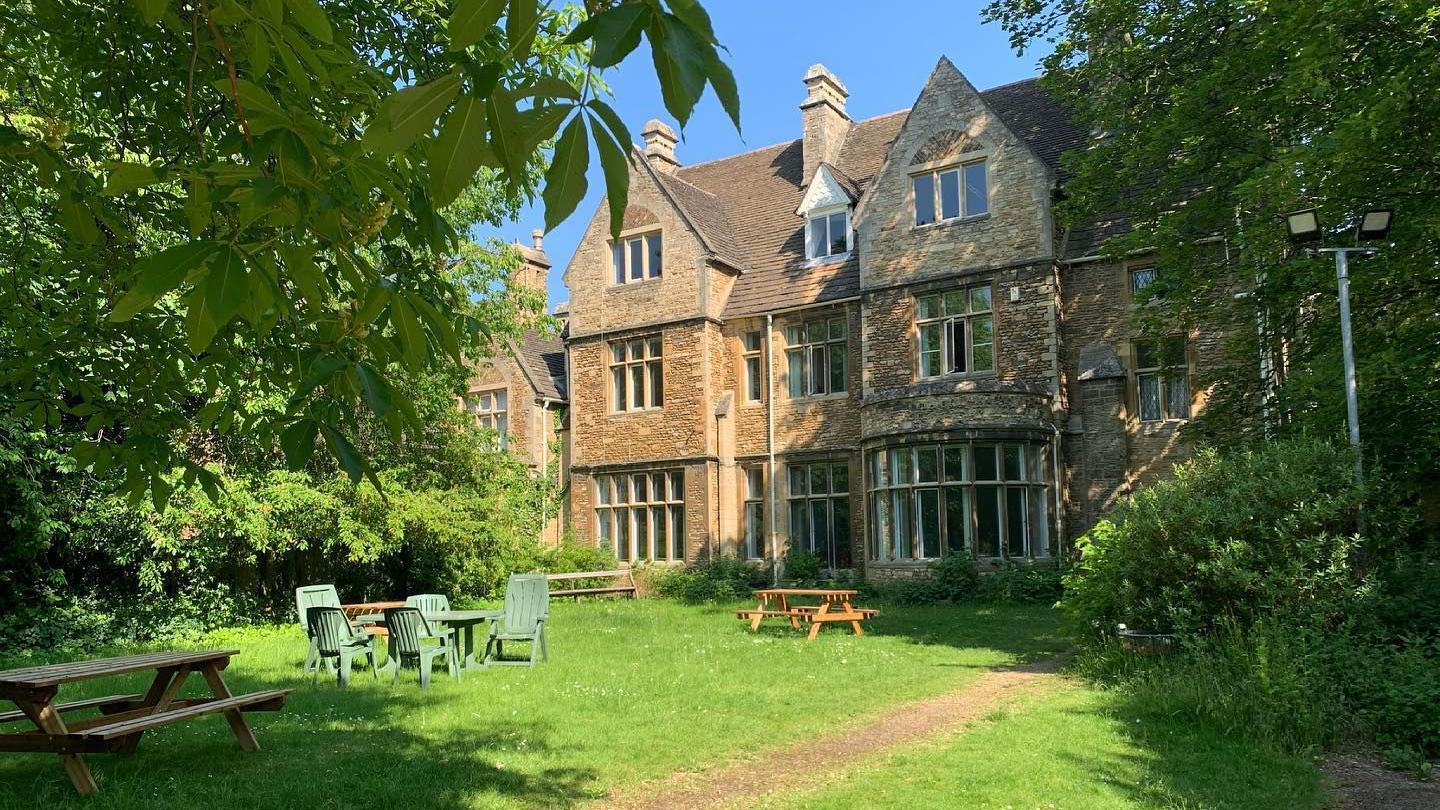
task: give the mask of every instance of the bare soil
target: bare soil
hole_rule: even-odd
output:
[[[1347,752],[1329,755],[1323,766],[1323,771],[1329,779],[1340,810],[1437,810],[1440,806],[1440,782],[1434,781],[1423,782],[1414,780],[1406,774],[1384,768],[1373,754]]]

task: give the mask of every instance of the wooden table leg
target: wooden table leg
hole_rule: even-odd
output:
[[[142,699],[138,708],[154,707],[155,711],[163,710],[171,703],[190,671],[190,666],[176,667],[168,667],[157,670],[151,685]],[[136,750],[144,732],[140,732],[123,739],[117,743],[116,753],[131,753]]]
[[[811,618],[811,626],[806,640],[814,640],[817,636],[823,622],[823,617],[829,613],[830,601],[826,600],[821,603],[816,612]]]
[[[788,604],[788,598],[783,594],[779,596],[780,604],[780,610],[787,612],[790,612],[791,609]],[[792,629],[799,629],[799,624],[798,617],[792,613],[789,617],[789,621]]]
[[[237,708],[223,712],[237,738],[243,750],[253,752],[259,750],[259,746],[241,711]],[[212,662],[203,666],[202,672],[214,695],[218,699],[230,698],[232,694],[220,673],[221,666],[220,662]]]
[[[763,618],[762,613],[767,607],[768,603],[768,598],[761,596],[758,603],[755,614],[752,616],[751,627],[752,632],[757,632]]]
[[[53,703],[55,694],[52,690],[42,701],[15,697],[14,702],[42,732],[54,735],[64,735],[69,733],[64,721],[55,709]],[[61,754],[60,759],[75,789],[82,795],[94,795],[99,791],[89,767],[79,755],[69,754]]]
[[[864,631],[859,619],[854,619],[850,621],[854,635],[859,636],[864,636]],[[848,614],[855,614],[854,608],[847,598],[843,603],[844,610]]]

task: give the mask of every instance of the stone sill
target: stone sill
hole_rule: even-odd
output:
[[[806,260],[802,267],[809,269],[817,268],[829,265],[843,263],[851,258],[853,251],[849,250],[842,253],[813,258]]]
[[[957,225],[979,222],[991,218],[992,214],[988,211],[981,214],[960,217],[938,221],[921,225],[912,225],[911,230],[915,232],[925,231],[939,229]]]

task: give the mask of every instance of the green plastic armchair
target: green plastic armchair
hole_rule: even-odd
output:
[[[304,672],[318,671],[321,659],[318,653],[314,635],[311,631],[308,619],[308,610],[312,607],[337,607],[341,604],[335,586],[331,584],[298,587],[295,592],[298,620],[308,639],[308,646],[304,664]]]
[[[353,660],[356,656],[365,656],[369,661],[371,669],[377,679],[376,648],[374,636],[356,629],[339,607],[315,606],[308,609],[307,615],[309,628],[320,660],[331,658],[338,659],[338,679],[341,686],[348,686]],[[312,683],[318,679],[319,669],[317,664],[312,679]]]
[[[412,662],[418,667],[421,689],[428,688],[435,658],[444,658],[450,676],[460,680],[461,671],[454,629],[434,631],[419,609],[412,607],[400,608],[388,608],[384,611],[386,625],[389,631],[389,654],[396,663],[392,680],[392,685],[398,682],[400,671]],[[427,645],[430,640],[437,643]]]
[[[491,624],[483,664],[534,666],[538,660],[548,661],[548,645],[545,628],[548,617],[548,580],[544,574],[514,574],[509,579],[505,595],[503,616]],[[529,659],[507,660],[503,658],[503,643],[512,640],[527,641],[531,643]]]

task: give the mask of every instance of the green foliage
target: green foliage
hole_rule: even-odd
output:
[[[570,215],[584,192],[590,139],[599,144],[612,203],[624,204],[630,138],[605,101],[600,73],[649,41],[662,98],[683,126],[707,85],[738,127],[738,95],[707,16],[695,0],[604,0],[556,8],[542,0],[215,2],[25,0],[0,12],[5,67],[0,76],[0,270],[10,282],[0,287],[0,407],[37,427],[62,428],[76,439],[62,449],[75,463],[162,507],[174,488],[171,470],[213,492],[219,483],[189,442],[209,432],[268,449],[280,438],[288,466],[300,470],[320,443],[352,481],[381,479],[356,435],[373,416],[391,433],[421,434],[428,425],[397,390],[406,378],[458,367],[520,329],[519,309],[466,236],[477,223],[499,224],[542,186],[548,227]]]
[[[803,582],[816,581],[820,579],[822,560],[817,553],[796,549],[792,549],[785,557],[783,569],[786,578]]]
[[[1037,562],[1030,564],[1004,563],[993,572],[980,576],[974,587],[976,597],[979,601],[1000,604],[1032,604],[1052,606],[1062,597],[1063,570],[1055,563]]]
[[[764,571],[757,566],[736,557],[721,556],[703,561],[689,568],[654,567],[647,572],[650,586],[658,595],[692,603],[727,602],[751,597],[752,589],[765,586]]]
[[[1367,462],[1408,486],[1433,478],[1433,459],[1440,455],[1440,285],[1440,165],[1433,159],[1440,128],[1440,61],[1434,58],[1440,20],[1430,0],[1318,0],[1306,3],[1137,3],[1132,0],[992,0],[985,15],[1005,28],[1017,50],[1054,48],[1043,60],[1049,85],[1076,113],[1079,130],[1107,134],[1066,159],[1071,172],[1060,216],[1074,226],[1124,213],[1134,231],[1107,244],[1107,253],[1153,252],[1161,275],[1144,293],[1160,303],[1139,309],[1146,328],[1155,335],[1183,334],[1196,327],[1226,335],[1222,345],[1207,349],[1207,373],[1198,383],[1213,386],[1196,429],[1213,442],[1235,445],[1303,431],[1327,435],[1345,420],[1334,259],[1291,249],[1279,216],[1316,206],[1334,244],[1352,244],[1357,216],[1369,207],[1394,207],[1393,245],[1350,266],[1354,335]],[[1266,378],[1256,373],[1257,358],[1268,359]]]
[[[1063,608],[1079,628],[1108,633],[1118,622],[1154,632],[1210,630],[1230,620],[1247,626],[1259,616],[1341,616],[1346,601],[1367,585],[1366,545],[1356,533],[1364,496],[1354,481],[1350,453],[1327,442],[1299,439],[1273,443],[1255,451],[1202,451],[1192,460],[1176,467],[1173,478],[1141,488],[1076,543],[1079,555],[1066,576]],[[1391,514],[1372,510],[1368,518],[1381,537],[1403,528]]]
[[[1025,605],[1053,605],[1059,597],[1061,589],[1061,571],[1057,564],[1042,563],[1024,564],[1004,563],[992,571],[980,571],[972,554],[957,553],[948,555],[931,565],[927,575],[886,580],[871,580],[861,584],[866,594],[883,601],[899,605],[923,605],[941,603],[975,603]]]

